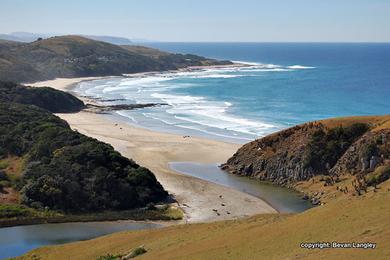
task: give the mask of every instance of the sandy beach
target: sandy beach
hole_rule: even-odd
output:
[[[238,218],[263,213],[276,213],[274,209],[264,201],[248,194],[226,187],[174,172],[168,166],[168,162],[188,162],[213,163],[226,161],[240,146],[239,145],[195,137],[183,138],[184,136],[157,132],[132,126],[123,122],[116,121],[110,116],[82,111],[78,113],[57,115],[68,122],[72,128],[84,134],[110,144],[125,156],[133,159],[139,164],[152,170],[160,182],[168,192],[174,196],[180,206],[185,212],[187,222],[205,222]],[[49,86],[61,90],[68,91],[77,83],[86,80],[93,80],[101,77],[90,77],[88,78],[61,78],[27,85],[38,87]]]

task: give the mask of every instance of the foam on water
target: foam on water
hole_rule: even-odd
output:
[[[118,114],[127,118],[133,123],[149,126],[159,123],[166,127],[181,129],[184,134],[190,129],[210,136],[235,139],[246,141],[263,136],[280,128],[278,125],[247,117],[241,114],[233,113],[235,107],[234,103],[224,100],[218,100],[205,96],[182,94],[179,90],[188,88],[195,89],[202,86],[205,80],[211,81],[220,79],[227,80],[243,77],[260,77],[262,72],[280,72],[314,68],[300,65],[287,66],[240,61],[239,63],[249,65],[244,66],[202,69],[191,71],[167,72],[131,77],[83,82],[79,84],[77,91],[86,95],[110,99],[124,99],[129,103],[166,103],[168,106],[129,111],[117,111]]]
[[[291,65],[293,66],[289,66],[286,68],[293,69],[314,69],[315,67],[308,66],[296,65]]]

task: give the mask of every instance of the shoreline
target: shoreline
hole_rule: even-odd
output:
[[[148,223],[157,223],[165,226],[169,226],[183,223],[182,213],[181,209],[171,205],[165,209],[160,207],[154,210],[148,210],[144,208],[139,208],[121,211],[107,211],[91,213],[55,215],[51,216],[42,216],[20,217],[5,219],[0,219],[0,229],[5,228],[10,228],[20,226],[47,224],[74,223],[99,222],[113,222],[130,221],[135,223],[139,222]]]
[[[117,120],[109,116],[82,111],[74,114],[56,114],[68,122],[72,129],[91,137],[110,144],[123,155],[150,169],[156,176],[158,180],[169,193],[174,196],[179,206],[185,213],[184,223],[205,222],[240,218],[265,213],[278,213],[275,209],[267,203],[259,198],[224,186],[181,174],[170,169],[169,162],[188,161],[203,163],[212,163],[226,161],[241,145],[196,137],[184,138],[180,135],[158,132],[131,125]],[[71,92],[75,85],[83,81],[104,78],[108,77],[89,77],[87,78],[64,78],[27,84],[34,87],[49,86],[64,91]],[[84,97],[78,97],[88,103],[92,101]]]

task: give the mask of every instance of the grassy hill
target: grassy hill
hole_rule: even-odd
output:
[[[380,153],[384,154],[384,159],[373,169],[363,172],[366,180],[378,180],[376,184],[367,186],[359,192],[353,188],[357,167],[353,164],[356,153],[348,154],[353,145],[353,151],[364,151],[362,144],[367,144],[371,139],[377,141],[377,134],[387,133],[390,128],[390,116],[373,116],[330,119],[295,127],[272,135],[244,146],[235,156],[244,156],[243,150],[245,147],[247,156],[253,156],[249,148],[256,150],[259,156],[265,156],[262,150],[268,150],[267,159],[280,156],[277,149],[297,151],[304,155],[305,144],[312,142],[311,134],[319,130],[325,131],[325,136],[337,127],[339,135],[331,135],[323,139],[336,145],[340,142],[345,143],[344,152],[337,161],[341,169],[348,169],[347,173],[340,174],[338,181],[332,184],[328,182],[329,173],[324,172],[296,182],[294,187],[321,195],[322,204],[299,214],[276,214],[260,215],[245,219],[210,223],[174,226],[161,229],[118,233],[91,240],[56,246],[45,247],[34,250],[20,259],[28,259],[33,256],[42,259],[96,259],[101,256],[105,256],[109,259],[119,259],[119,255],[127,255],[142,244],[147,251],[138,259],[390,259],[390,180],[385,178],[377,179],[378,174],[386,173],[385,169],[388,165],[388,142],[381,141],[377,143]],[[306,249],[299,246],[305,242],[334,242],[369,242],[376,243],[376,249],[360,249],[356,248],[344,249]],[[257,150],[259,144],[268,145],[269,149]],[[246,169],[242,165],[251,161],[247,158],[236,169]],[[297,140],[290,140],[294,135]],[[348,190],[343,189],[348,185]],[[300,163],[295,159],[295,163]]]
[[[230,64],[230,61],[219,61],[193,55],[188,55],[164,53],[164,55],[155,55],[155,53],[163,53],[156,50],[144,47],[122,46],[115,45],[108,43],[89,39],[79,36],[59,36],[29,43],[20,43],[8,41],[0,41],[0,80],[19,82],[28,82],[52,79],[58,77],[73,77],[96,76],[119,75],[126,73],[167,70],[177,69],[189,66],[194,66],[216,64]]]
[[[370,186],[374,186],[390,178],[390,115],[383,116],[372,116],[331,119],[307,123],[290,128],[249,143],[241,148],[221,167],[231,173],[252,177],[266,181],[270,181],[278,184],[297,188],[304,191],[306,186],[299,183],[311,180],[319,180],[329,189],[337,190],[341,192],[363,192]],[[308,197],[317,197],[312,200],[319,204],[325,196],[309,189]]]
[[[262,215],[240,220],[209,223],[174,226],[161,229],[118,233],[91,240],[56,246],[49,246],[34,250],[19,259],[52,259],[96,259],[100,256],[115,255],[126,255],[142,244],[148,252],[136,258],[143,259],[390,259],[390,215],[388,206],[390,202],[390,181],[385,181],[377,192],[371,191],[361,197],[345,197],[336,199],[329,203],[295,215],[280,215],[276,214]],[[306,249],[299,247],[302,242],[371,242],[376,243],[376,249]]]
[[[55,36],[55,34],[41,34],[37,33],[21,32],[11,32],[13,33],[5,34],[0,34],[0,39],[22,42],[31,42],[35,41],[39,38],[45,39],[48,38]],[[78,35],[80,36],[94,40],[106,42],[113,44],[121,45],[128,44],[132,44],[132,41],[130,39],[123,37],[110,36],[100,35]]]

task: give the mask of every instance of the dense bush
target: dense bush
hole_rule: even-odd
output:
[[[361,157],[367,160],[368,160],[373,156],[378,156],[379,153],[379,149],[376,143],[374,142],[369,142],[364,146],[362,150]]]
[[[46,111],[33,106],[29,106],[12,103],[0,103],[0,156],[16,155],[25,157],[27,162],[25,171],[23,175],[23,186],[21,190],[23,202],[27,205],[38,208],[46,207],[68,211],[86,211],[112,209],[128,209],[146,205],[150,202],[157,202],[165,198],[167,194],[149,170],[122,156],[109,145],[71,130],[66,122]]]
[[[68,93],[61,91],[56,90],[48,87],[38,88],[27,87],[10,82],[4,82],[0,81],[0,102],[13,102],[17,103],[35,105],[55,113],[74,112],[79,111],[84,108],[84,104],[82,101]]]
[[[374,172],[368,176],[367,183],[370,186],[376,185],[381,183],[389,179],[390,179],[390,166],[379,166]]]
[[[22,205],[8,204],[0,204],[0,218],[22,217],[32,214],[31,213],[31,209],[29,209],[26,207]]]
[[[307,168],[310,167],[317,171],[327,171],[327,166],[330,168],[334,166],[337,161],[355,140],[366,132],[369,128],[367,124],[360,123],[356,123],[345,127],[342,126],[336,127],[329,130],[319,129],[313,133],[307,146],[306,145],[304,166]]]

